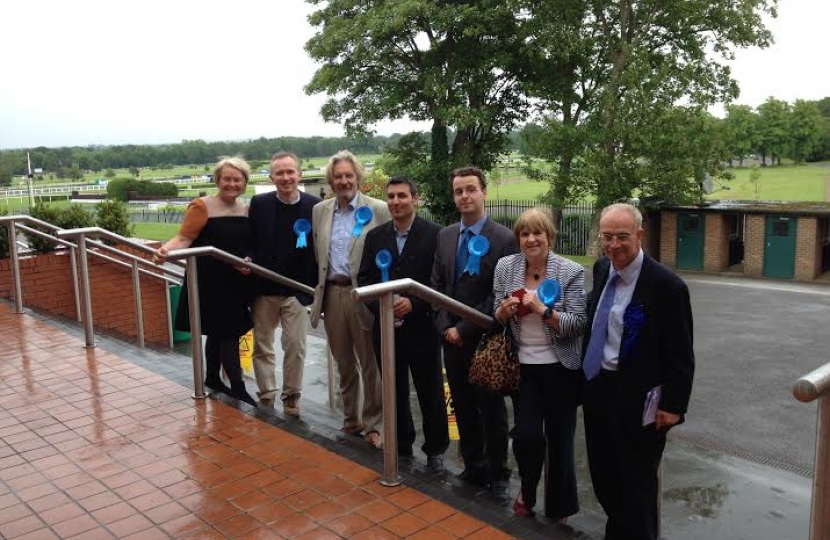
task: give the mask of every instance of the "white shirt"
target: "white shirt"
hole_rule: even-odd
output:
[[[642,268],[644,254],[641,248],[636,258],[626,267],[618,271],[612,265],[609,272],[609,282],[614,273],[619,275],[616,284],[614,300],[609,314],[607,338],[603,351],[602,369],[616,371],[618,367],[620,349],[623,331],[623,320],[625,311],[630,303]],[[603,297],[605,292],[604,288]]]
[[[335,201],[329,252],[329,269],[327,275],[327,280],[336,277],[351,277],[349,258],[349,250],[356,221],[355,216],[356,195],[345,208],[340,208],[339,201]]]
[[[520,317],[520,332],[518,357],[521,364],[550,364],[558,362],[549,339],[544,331],[542,318],[534,313],[531,313],[524,316]],[[536,290],[527,289],[527,293],[535,293]]]

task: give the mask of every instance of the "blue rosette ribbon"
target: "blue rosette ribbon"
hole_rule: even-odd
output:
[[[382,282],[386,282],[389,281],[389,269],[392,263],[392,256],[391,252],[387,249],[382,249],[377,252],[375,256],[375,263],[377,267],[381,272],[382,278]]]
[[[469,240],[468,245],[469,258],[466,264],[464,271],[471,275],[480,274],[480,262],[482,257],[489,252],[490,245],[488,239],[482,235],[477,235]]]
[[[362,206],[364,207],[357,208],[355,212],[355,225],[352,233],[354,237],[358,237],[362,234],[363,227],[371,221],[373,217],[372,209],[367,206]]]
[[[539,286],[537,292],[537,296],[542,303],[547,307],[552,308],[561,295],[561,285],[557,280],[550,278],[546,278]]]
[[[621,345],[621,358],[630,358],[633,352],[637,342],[638,335],[646,321],[646,315],[643,305],[639,305],[630,304],[626,309],[623,316],[623,331],[624,338]]]
[[[312,226],[309,220],[303,218],[295,220],[293,227],[293,230],[297,236],[296,248],[305,248],[308,246],[307,241],[307,236],[310,231]]]

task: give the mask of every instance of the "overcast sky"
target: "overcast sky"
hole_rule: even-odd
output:
[[[2,65],[0,84],[0,148],[101,144],[178,142],[184,139],[231,140],[283,136],[342,135],[341,126],[324,123],[318,113],[323,97],[308,97],[302,90],[316,68],[302,48],[313,32],[306,19],[312,8],[300,0],[140,0],[3,0],[0,8]],[[739,51],[732,72],[743,90],[739,102],[755,106],[772,96],[789,101],[830,96],[830,76],[826,71],[826,25],[830,18],[830,0],[781,0],[778,19],[768,21],[777,42],[769,49]],[[416,124],[397,122],[377,125],[379,134],[410,131]]]

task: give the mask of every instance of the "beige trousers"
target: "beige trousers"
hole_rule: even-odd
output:
[[[382,432],[382,397],[379,371],[376,363],[372,339],[373,315],[364,304],[354,302],[351,297],[352,286],[337,286],[329,284],[326,288],[324,302],[324,323],[330,348],[338,368],[340,384],[340,391],[345,416],[344,427],[363,426],[366,433],[374,431]],[[361,378],[363,391],[362,400],[362,415],[360,411],[361,393]]]
[[[281,401],[301,394],[303,372],[306,349],[306,336],[309,330],[310,322],[306,308],[293,296],[257,296],[252,306],[252,316],[254,324],[254,339],[253,364],[256,380],[259,388],[258,397],[268,399],[275,399],[278,391],[275,368],[277,363],[274,348],[275,329],[282,323],[281,342],[283,353],[283,388],[280,397]]]

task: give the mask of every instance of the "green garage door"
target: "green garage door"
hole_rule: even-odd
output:
[[[786,278],[790,279],[794,276],[796,243],[797,219],[784,216],[768,216],[766,220],[765,233],[764,266],[764,277]]]
[[[683,270],[697,270],[699,271],[703,269],[703,255],[705,232],[705,222],[703,214],[697,213],[678,213],[677,250],[677,268]]]

